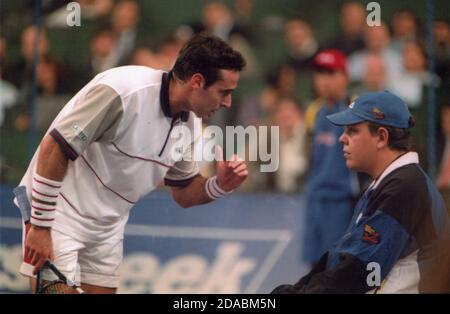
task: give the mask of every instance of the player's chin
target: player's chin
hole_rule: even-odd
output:
[[[198,114],[196,115],[202,118],[202,119],[207,120],[211,118],[214,114],[215,113],[211,111],[209,112],[204,112],[200,114]]]
[[[356,171],[358,172],[361,171],[362,167],[356,163],[355,162],[355,161],[351,159],[347,159],[346,161],[346,165],[349,170]]]
[[[354,162],[350,159],[347,158],[346,160],[346,164],[347,168],[351,170],[355,170],[355,166]]]

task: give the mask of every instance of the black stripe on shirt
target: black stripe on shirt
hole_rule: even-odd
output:
[[[60,146],[62,151],[67,158],[73,161],[77,160],[78,154],[72,147],[59,132],[55,129],[53,129],[50,133],[50,134],[53,138],[59,145]]]
[[[189,185],[196,177],[200,175],[201,174],[198,174],[190,178],[181,180],[174,180],[165,178],[164,181],[166,186],[179,187],[185,187]]]

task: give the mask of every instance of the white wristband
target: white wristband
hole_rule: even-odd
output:
[[[209,198],[213,199],[214,200],[221,198],[233,192],[233,190],[227,192],[221,188],[220,187],[217,182],[217,176],[214,176],[209,178],[206,182],[205,186],[205,190]]]
[[[59,192],[63,182],[48,179],[39,175],[36,172],[33,176],[32,189],[32,204],[31,217],[30,221],[33,225],[42,227],[46,227],[51,228],[54,220],[56,208],[56,203]]]

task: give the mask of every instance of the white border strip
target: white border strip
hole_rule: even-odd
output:
[[[243,293],[253,294],[257,292],[257,289],[261,287],[262,284],[276,263],[280,258],[282,254],[288,245],[292,238],[291,231],[289,235],[278,240],[276,244],[268,255],[255,275],[252,280],[244,291]]]
[[[268,241],[277,241],[277,240],[290,238],[291,234],[290,230],[276,229],[248,229],[197,227],[162,226],[160,225],[142,225],[130,224],[125,227],[125,235],[144,236],[154,236],[167,237],[188,238],[211,239],[236,240],[238,239],[243,240]]]

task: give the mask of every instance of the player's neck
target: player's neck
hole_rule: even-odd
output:
[[[169,83],[169,102],[172,115],[185,111],[189,111],[187,98],[186,97],[186,87],[184,83],[173,76]]]
[[[377,163],[373,168],[370,174],[374,180],[380,177],[385,170],[396,160],[400,157],[406,153],[404,152],[388,149],[387,149],[387,151],[380,155],[380,158],[379,158]]]

